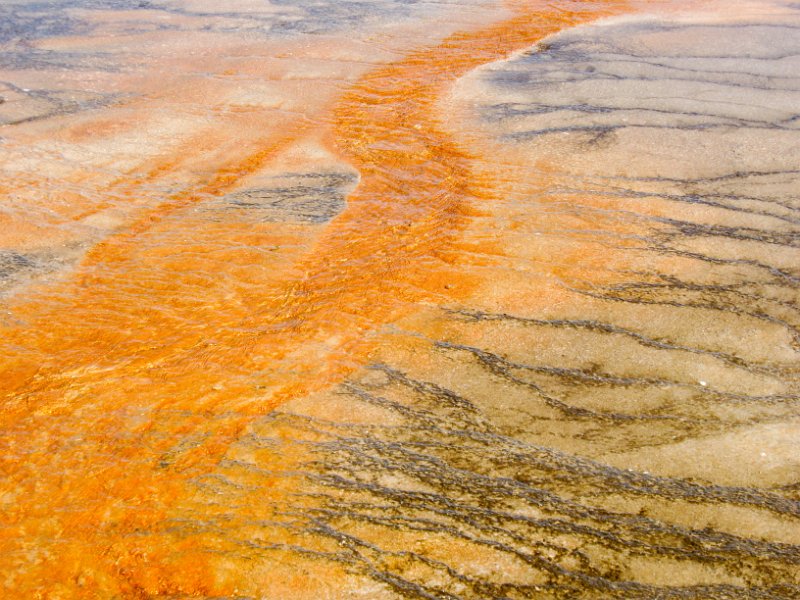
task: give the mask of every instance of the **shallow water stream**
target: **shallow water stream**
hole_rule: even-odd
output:
[[[800,5],[786,1],[331,1],[83,0],[12,0],[0,6],[0,588],[14,598],[463,599],[796,598],[800,593]]]

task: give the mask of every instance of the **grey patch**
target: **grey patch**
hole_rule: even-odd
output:
[[[80,258],[83,254],[84,248],[79,245],[60,248],[56,251],[52,250],[42,250],[26,252],[11,250],[0,250],[0,299],[4,299],[14,294],[27,283],[38,278],[57,271],[71,268]]]
[[[77,52],[66,52],[40,49],[18,46],[11,50],[4,51],[0,56],[0,68],[7,70],[64,70],[116,72],[120,72],[120,67],[111,62],[115,59],[112,55],[104,53],[89,54]]]
[[[588,137],[582,144],[582,148],[585,150],[598,150],[607,148],[613,145],[617,140],[618,136],[615,128],[609,127],[601,127],[591,133]]]
[[[354,175],[347,173],[325,173],[321,174],[289,174],[277,178],[276,187],[266,187],[243,190],[226,196],[224,200],[228,209],[246,210],[255,214],[260,221],[292,221],[312,223],[323,223],[329,221],[341,212],[346,205],[345,197],[358,178]]]
[[[0,85],[4,86],[9,94],[14,96],[13,102],[4,97],[0,100],[0,104],[14,104],[23,106],[25,110],[12,111],[12,115],[0,113],[0,125],[13,125],[46,119],[57,116],[77,113],[82,111],[105,107],[120,99],[121,95],[95,93],[93,97],[80,90],[70,90],[52,91],[41,89],[24,89],[7,81],[0,81]],[[0,68],[4,67],[8,55],[0,58]],[[37,68],[28,62],[23,68]]]
[[[29,256],[18,252],[5,250],[0,252],[0,283],[22,272],[32,270],[37,267],[37,261]]]
[[[417,0],[397,0],[390,2],[341,1],[291,0],[273,0],[272,4],[303,10],[303,16],[301,20],[281,23],[281,30],[303,33],[320,33],[342,28],[356,28],[373,19],[389,17],[393,19],[410,17],[410,5],[418,4]]]
[[[315,34],[350,28],[361,28],[367,23],[378,19],[395,21],[413,16],[413,12],[436,6],[437,2],[425,2],[418,0],[381,0],[375,1],[353,0],[274,0],[271,4],[278,12],[263,13],[248,11],[207,12],[190,10],[176,3],[142,0],[55,0],[34,2],[8,2],[0,7],[0,44],[11,42],[23,42],[57,36],[89,34],[95,27],[89,22],[64,13],[76,7],[82,10],[152,10],[208,19],[201,29],[209,31],[231,32],[254,31],[274,35]],[[235,19],[235,24],[226,23],[226,19]]]
[[[565,31],[529,49],[526,53],[484,73],[484,80],[499,96],[500,102],[480,108],[484,120],[504,123],[503,141],[523,142],[548,135],[567,133],[584,134],[578,145],[586,149],[604,148],[613,141],[615,131],[632,128],[669,131],[702,131],[715,129],[722,133],[733,131],[795,132],[800,118],[795,109],[800,87],[795,67],[800,49],[796,36],[797,22],[718,25],[652,22],[647,21]],[[650,41],[652,37],[691,32],[696,40],[690,47],[675,46],[667,49]],[[664,84],[673,87],[670,98],[664,97]]]
[[[36,47],[40,39],[68,36],[97,36],[103,34],[90,14],[108,11],[125,11],[130,15],[113,20],[121,35],[133,35],[150,31],[198,31],[272,38],[320,34],[346,30],[360,31],[379,22],[392,23],[419,17],[421,13],[438,9],[443,2],[419,0],[279,0],[264,3],[264,10],[237,10],[234,6],[224,12],[192,10],[183,3],[169,0],[6,0],[0,6],[0,69],[9,71],[22,70],[59,70],[126,71],[146,67],[119,60],[118,53],[92,53],[49,50]],[[135,12],[144,10],[190,17],[193,25],[168,23],[149,15],[136,16]]]
[[[17,40],[31,40],[73,34],[83,30],[84,26],[78,20],[64,15],[58,6],[48,3],[36,3],[23,6],[16,5],[0,6],[0,43],[6,43]]]
[[[60,0],[31,2],[13,1],[0,3],[0,44],[15,41],[26,41],[66,35],[86,35],[94,28],[89,22],[76,18],[64,12],[70,9],[93,10],[131,10],[137,8],[147,8],[138,0]]]

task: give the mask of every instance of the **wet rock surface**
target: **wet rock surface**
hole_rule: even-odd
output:
[[[99,109],[97,116],[59,113],[66,129],[50,129],[50,116],[11,124],[10,174],[28,188],[3,180],[0,294],[5,286],[2,362],[0,566],[8,594],[62,597],[255,598],[597,599],[795,598],[800,595],[800,324],[798,67],[800,12],[791,2],[748,2],[736,15],[723,5],[632,6],[645,13],[618,17],[615,3],[527,4],[495,26],[473,21],[442,41],[383,55],[342,38],[303,50],[307,35],[343,28],[351,38],[375,16],[378,37],[418,3],[270,3],[267,14],[199,3],[92,4],[92,8],[154,10],[182,19],[208,19],[213,36],[270,26],[303,40],[290,48],[236,47],[218,65],[207,55],[188,65],[207,69],[182,105],[154,85],[151,98]],[[66,35],[27,6],[30,35]],[[350,71],[319,65],[333,51]],[[439,7],[448,19],[472,4]]]
[[[466,230],[476,240],[469,264],[491,271],[495,281],[464,302],[448,302],[419,317],[396,324],[370,366],[331,393],[305,401],[292,401],[246,431],[212,477],[197,482],[199,498],[260,493],[264,478],[286,477],[304,491],[290,503],[263,507],[279,533],[248,539],[248,524],[222,508],[204,531],[235,530],[230,551],[280,562],[288,560],[339,564],[344,571],[385,585],[387,597],[430,598],[790,598],[799,594],[798,402],[797,189],[796,70],[790,65],[798,53],[793,21],[766,25],[655,22],[639,20],[579,28],[557,35],[518,58],[483,69],[455,93],[474,113],[472,126],[498,142],[483,168],[506,178],[505,194]],[[268,467],[274,454],[300,457],[283,471]]]
[[[344,209],[346,196],[355,184],[357,177],[347,173],[322,173],[320,174],[288,174],[278,177],[273,187],[265,187],[242,190],[229,195],[223,199],[224,209],[247,213],[249,218],[267,221],[292,221],[314,223],[324,223],[331,220]]]

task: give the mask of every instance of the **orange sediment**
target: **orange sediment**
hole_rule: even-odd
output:
[[[117,594],[146,598],[161,594],[232,593],[216,577],[202,537],[181,540],[179,549],[159,535],[137,536],[137,532],[155,531],[188,491],[184,481],[209,469],[252,418],[267,413],[283,401],[332,386],[369,359],[371,334],[423,302],[442,302],[468,294],[476,280],[457,270],[458,234],[482,201],[492,198],[493,181],[470,170],[470,157],[450,139],[446,125],[436,118],[434,105],[456,79],[481,64],[500,59],[560,29],[625,10],[622,2],[570,2],[571,10],[552,8],[548,2],[517,3],[516,17],[478,31],[457,34],[366,75],[344,95],[334,112],[330,141],[362,177],[346,208],[286,272],[271,273],[258,248],[281,233],[236,222],[209,222],[192,212],[192,207],[232,190],[242,178],[257,171],[308,130],[299,124],[253,153],[220,169],[207,183],[174,196],[92,249],[69,281],[55,283],[12,308],[19,324],[3,331],[2,352],[2,466],[9,509],[0,516],[0,563],[17,595],[32,593],[45,581],[56,582],[62,597],[94,597]],[[195,440],[168,462],[164,457],[183,439]]]

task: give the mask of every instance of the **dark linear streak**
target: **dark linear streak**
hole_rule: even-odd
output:
[[[593,320],[541,319],[515,316],[504,313],[488,313],[483,311],[466,309],[448,309],[448,313],[462,316],[476,321],[487,320],[511,321],[528,325],[578,329],[599,333],[621,335],[632,339],[644,346],[663,350],[678,351],[707,356],[717,359],[732,366],[754,372],[769,373],[783,373],[784,370],[774,366],[753,364],[735,355],[718,351],[682,345],[666,340],[651,338],[640,333],[611,324]]]

